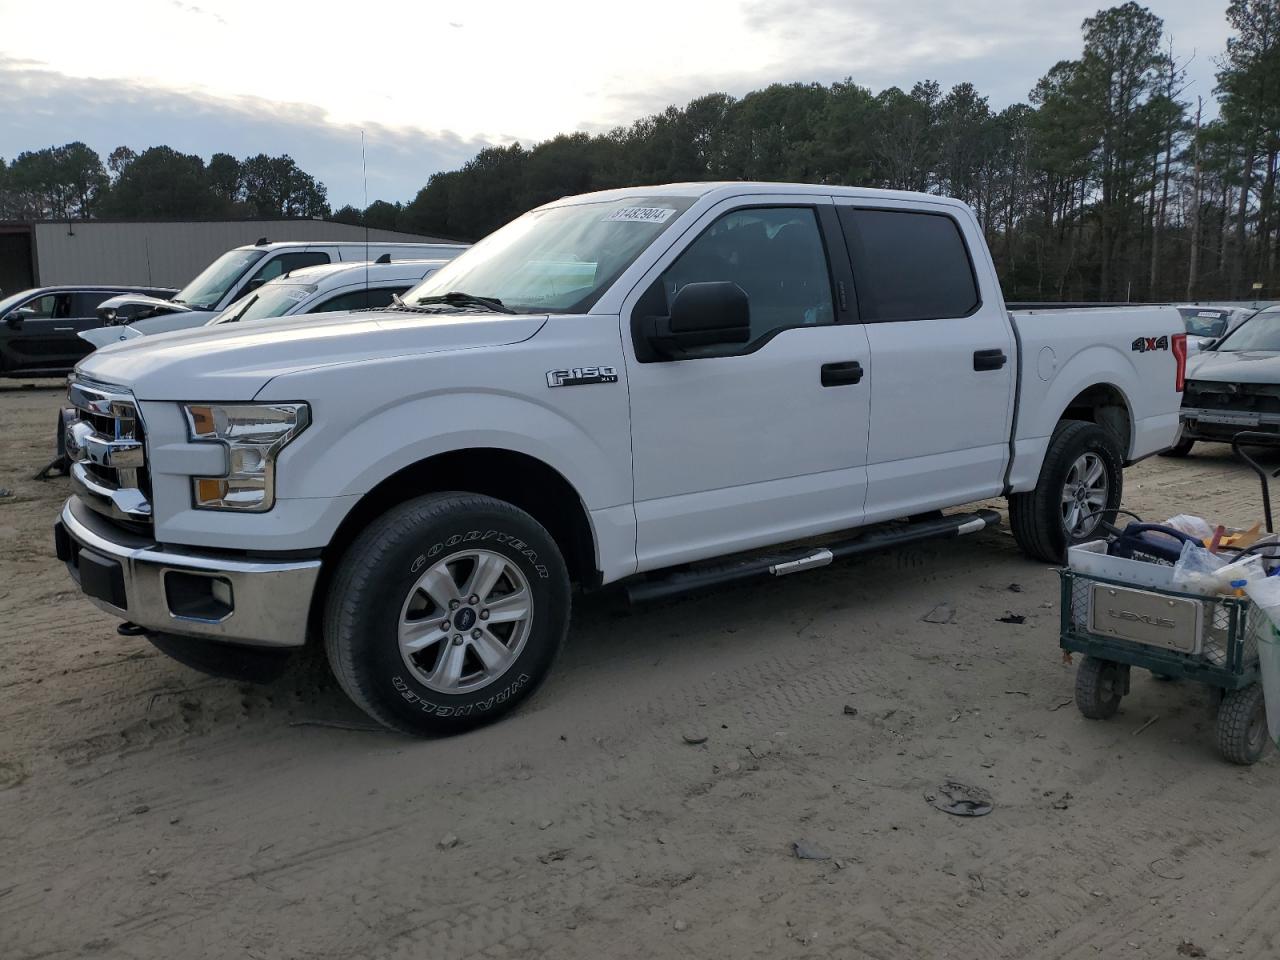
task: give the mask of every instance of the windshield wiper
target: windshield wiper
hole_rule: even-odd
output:
[[[467,307],[479,307],[501,313],[514,314],[518,312],[505,306],[500,299],[478,296],[459,291],[452,291],[442,295],[420,297],[415,301],[419,306],[440,305]]]

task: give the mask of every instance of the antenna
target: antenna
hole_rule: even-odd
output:
[[[362,164],[363,198],[364,208],[363,214],[365,233],[365,256],[366,306],[369,300],[369,227],[367,219],[368,201],[367,178],[367,157],[365,141],[365,132],[362,127],[361,134]]]

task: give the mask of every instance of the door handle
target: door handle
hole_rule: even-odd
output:
[[[858,361],[825,363],[821,367],[821,386],[827,387],[856,384],[862,379],[863,369]]]
[[[973,371],[988,371],[1001,369],[1008,359],[1001,348],[974,351],[973,357]]]

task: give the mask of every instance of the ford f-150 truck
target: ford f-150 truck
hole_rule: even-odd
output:
[[[1175,309],[1137,308],[1008,313],[978,221],[964,203],[931,195],[794,184],[696,183],[610,191],[562,199],[521,216],[439,270],[385,311],[171,333],[108,346],[80,363],[69,387],[75,415],[67,434],[74,492],[55,527],[57,550],[86,595],[177,658],[208,671],[269,676],[280,654],[319,641],[343,689],[376,720],[407,733],[447,733],[499,716],[529,694],[546,673],[567,630],[572,582],[587,588],[625,580],[634,599],[750,576],[783,576],[885,544],[972,532],[1000,519],[991,509],[943,516],[940,509],[1005,495],[1016,540],[1031,556],[1053,562],[1120,504],[1123,465],[1168,448],[1176,436],[1187,341]]]

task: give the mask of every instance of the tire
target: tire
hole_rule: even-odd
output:
[[[1237,765],[1251,765],[1261,758],[1267,748],[1269,737],[1263,692],[1259,682],[1242,689],[1226,692],[1218,711],[1216,727],[1217,750],[1224,759]]]
[[[1122,453],[1114,434],[1098,424],[1081,421],[1063,421],[1056,429],[1050,441],[1035,489],[1028,492],[1015,494],[1008,497],[1011,530],[1020,548],[1030,557],[1050,563],[1063,563],[1067,546],[1097,538],[1100,523],[1112,523],[1122,498],[1123,470]],[[1076,503],[1081,519],[1069,534],[1066,525],[1068,483],[1076,476],[1091,476],[1095,464],[1102,469],[1103,487],[1087,486],[1083,494],[1091,500]],[[1091,517],[1084,516],[1095,510],[1103,511]],[[1082,486],[1073,482],[1073,489]]]
[[[1192,438],[1188,438],[1183,436],[1181,427],[1180,427],[1177,441],[1168,449],[1158,454],[1163,457],[1174,458],[1184,458],[1189,455],[1196,441]]]
[[[566,565],[552,537],[531,516],[506,502],[479,495],[455,492],[427,495],[396,506],[371,523],[350,546],[337,567],[327,598],[323,628],[327,657],[339,684],[356,705],[382,724],[409,735],[448,735],[495,720],[531,694],[545,677],[563,641],[569,621],[570,589]]]
[[[1080,713],[1088,719],[1108,719],[1114,716],[1124,695],[1124,680],[1122,666],[1116,663],[1089,656],[1083,659],[1077,671],[1075,690],[1075,701]]]

